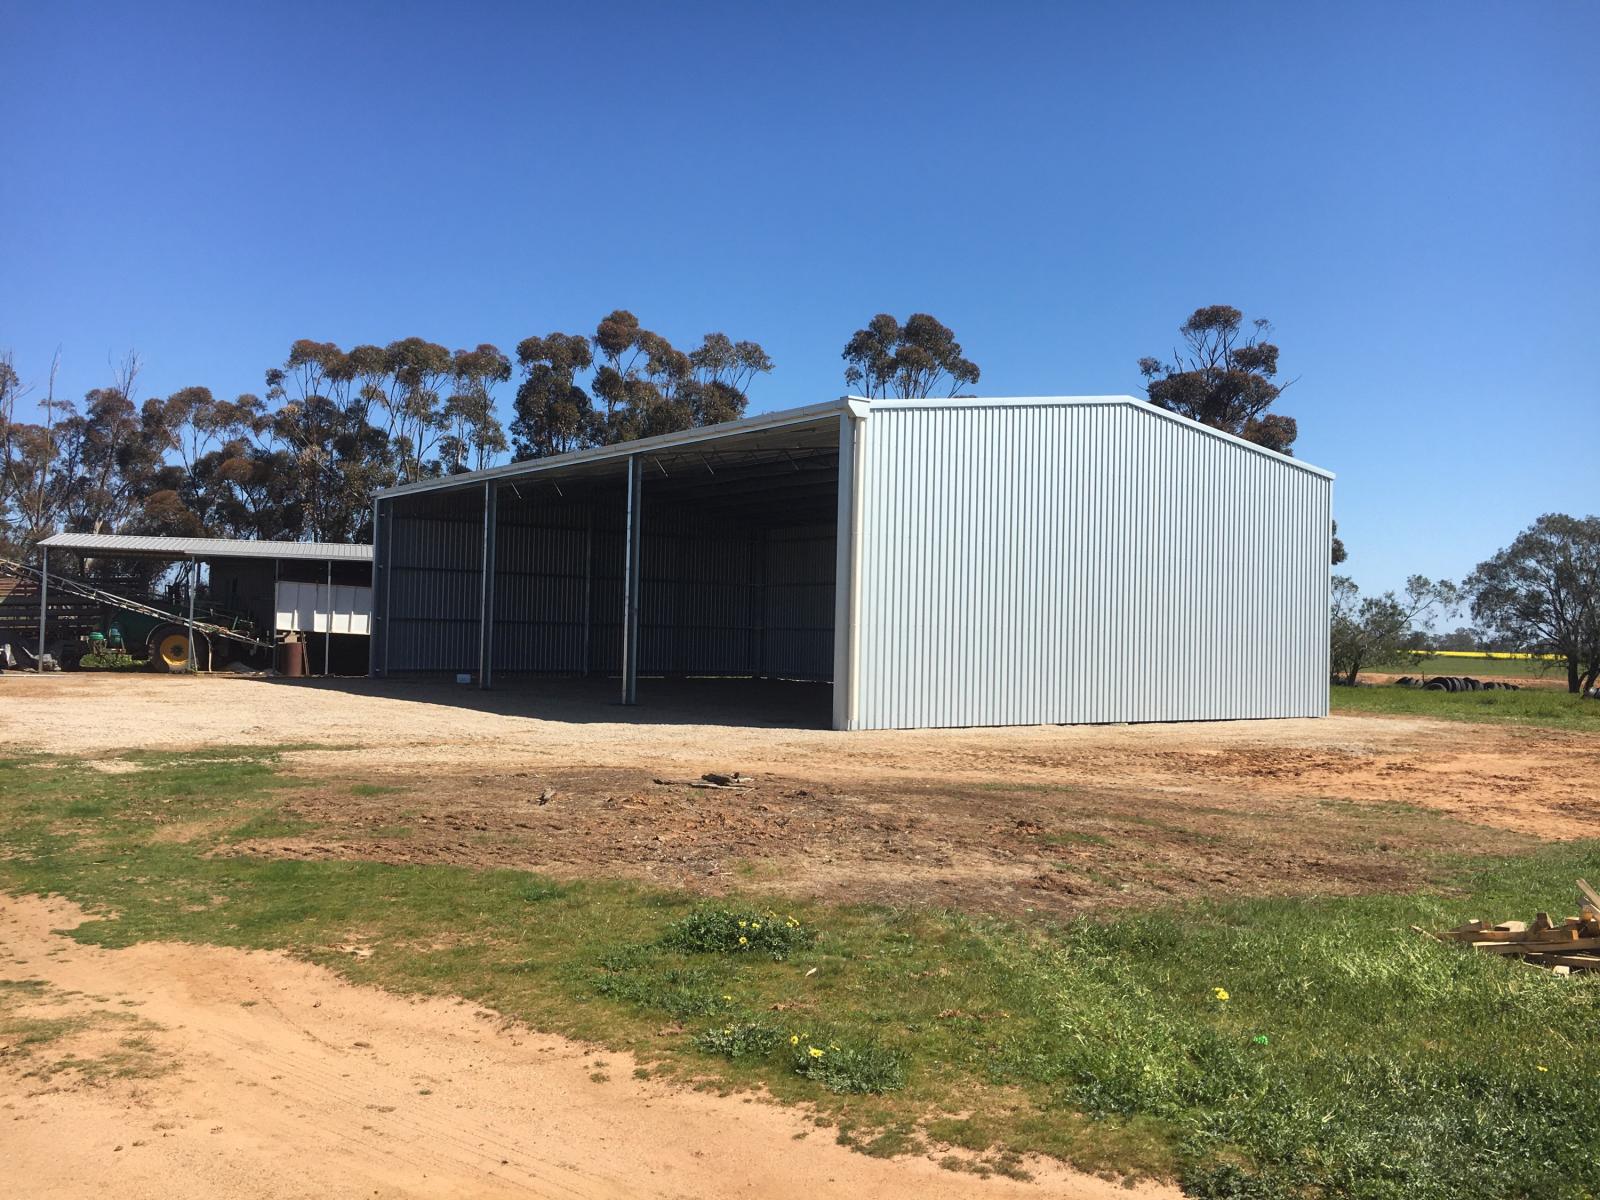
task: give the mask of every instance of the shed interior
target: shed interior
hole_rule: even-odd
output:
[[[833,418],[813,424],[758,431],[639,455],[639,702],[645,705],[676,692],[661,680],[714,679],[832,682],[840,424]],[[388,574],[379,668],[381,674],[471,674],[496,684],[541,677],[622,676],[630,464],[628,458],[612,457],[390,497],[379,520]],[[827,689],[812,689],[818,724],[826,724]],[[794,712],[793,691],[774,700],[773,711]],[[485,557],[493,585],[485,592]]]

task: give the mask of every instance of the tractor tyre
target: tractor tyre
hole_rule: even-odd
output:
[[[150,670],[160,673],[183,673],[189,669],[189,632],[182,626],[168,625],[157,628],[151,635],[148,641]],[[197,634],[193,640],[196,658],[203,658],[203,639]]]

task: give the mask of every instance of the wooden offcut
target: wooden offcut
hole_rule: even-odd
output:
[[[1532,964],[1558,969],[1563,974],[1578,971],[1600,970],[1600,895],[1584,879],[1578,879],[1579,914],[1558,922],[1545,912],[1537,913],[1532,922],[1508,921],[1492,924],[1483,920],[1473,920],[1439,935],[1441,939],[1465,944],[1483,953],[1517,957]]]

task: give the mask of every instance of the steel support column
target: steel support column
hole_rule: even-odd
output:
[[[582,646],[582,675],[586,678],[591,674],[592,666],[593,557],[595,516],[595,507],[592,499],[587,506],[584,547],[583,625]]]
[[[859,686],[860,549],[864,494],[863,478],[865,419],[850,413],[840,417],[837,509],[832,728],[843,731],[856,726]]]
[[[493,481],[484,483],[483,539],[481,559],[480,606],[479,689],[487,689],[492,686],[495,582],[496,567],[497,489]]]
[[[380,614],[380,592],[379,579],[382,566],[382,550],[380,518],[381,501],[373,500],[372,529],[373,560],[369,582],[370,587],[369,632],[368,640],[369,654],[368,678],[377,677],[379,658],[378,639],[383,635]]]
[[[325,617],[324,664],[323,677],[328,677],[331,673],[331,639],[334,609],[333,580],[332,562],[331,558],[327,564],[326,578],[327,594]]]
[[[41,547],[40,599],[38,653],[36,664],[36,672],[43,673],[46,641],[48,582],[48,548]]]
[[[386,677],[388,673],[389,651],[392,630],[391,609],[392,584],[394,572],[394,539],[395,501],[389,500],[386,520],[383,524],[385,538],[383,556],[382,640],[380,673]]]
[[[197,672],[198,668],[195,654],[194,641],[195,597],[198,585],[199,571],[199,561],[191,558],[190,563],[191,568],[190,572],[188,606],[188,669],[192,672]]]
[[[631,455],[627,460],[628,480],[625,521],[624,604],[622,639],[622,677],[621,702],[625,705],[636,705],[639,657],[642,500],[643,459]]]

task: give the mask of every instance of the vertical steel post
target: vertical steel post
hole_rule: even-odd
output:
[[[395,501],[391,498],[384,526],[385,532],[383,586],[383,627],[381,673],[387,677],[392,635],[392,590],[395,567],[394,542]]]
[[[375,499],[373,503],[372,534],[373,559],[369,581],[370,593],[368,620],[369,678],[376,677],[378,670],[378,639],[381,635],[379,611],[379,575],[382,565],[381,555],[380,502]]]
[[[479,687],[486,690],[492,686],[495,583],[496,567],[497,488],[491,480],[484,485],[483,544],[482,548],[480,606]]]
[[[194,647],[195,594],[198,586],[199,564],[198,559],[190,559],[191,567],[189,585],[188,610],[188,669],[192,672],[198,671]]]
[[[327,583],[327,595],[325,617],[324,664],[323,676],[328,677],[331,673],[331,638],[334,607],[332,569],[332,559],[327,562],[326,579]]]
[[[859,637],[861,570],[861,532],[864,498],[863,455],[866,420],[852,412],[840,416],[836,543],[833,690],[832,727],[837,730],[851,729],[856,722],[859,687]]]
[[[40,599],[38,653],[36,661],[36,671],[43,674],[46,638],[48,583],[48,548],[41,547]]]
[[[622,703],[627,706],[637,704],[640,620],[641,531],[643,460],[637,456],[629,456],[628,461],[628,481],[625,529],[624,604],[622,639]]]
[[[583,632],[582,641],[582,661],[581,673],[585,678],[590,674],[592,661],[592,604],[593,582],[593,551],[595,516],[595,508],[592,499],[587,506],[584,548]]]
[[[281,611],[281,560],[275,557],[273,560],[274,566],[273,609],[272,627],[266,639],[272,646],[269,657],[268,668],[269,673],[276,673],[279,667],[278,642],[277,636]]]

